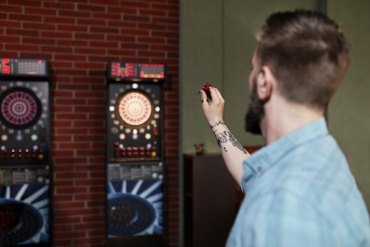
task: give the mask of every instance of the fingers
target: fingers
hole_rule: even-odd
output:
[[[207,96],[205,92],[203,91],[205,90],[201,90],[199,91],[201,100],[206,100],[207,98]]]
[[[214,90],[221,101],[224,102],[224,99],[221,94],[217,88],[214,88]]]
[[[208,103],[208,101],[206,93],[205,94],[204,90],[200,90],[199,93],[200,91],[200,95],[202,106],[203,107],[205,107],[206,103]]]
[[[211,100],[208,99],[208,102],[211,101],[214,103],[217,103],[224,102],[224,99],[218,89],[214,87],[210,87],[209,89],[211,97]],[[202,89],[198,92],[200,92],[201,101],[203,102],[208,98],[207,95],[203,89]]]

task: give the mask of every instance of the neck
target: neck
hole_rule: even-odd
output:
[[[287,134],[312,122],[322,117],[324,113],[324,109],[319,109],[313,108],[298,104],[293,104],[280,97],[271,100],[265,104],[265,116],[261,123],[261,127],[263,135],[267,144],[269,144],[273,142]]]

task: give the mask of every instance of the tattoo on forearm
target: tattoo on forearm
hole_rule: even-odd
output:
[[[215,134],[217,142],[220,148],[221,148],[221,143],[227,143],[227,136],[228,138],[226,131],[223,132],[219,134]]]
[[[240,150],[245,154],[249,154],[247,152],[233,135],[230,131],[224,131],[218,134],[215,134],[217,142],[220,148],[222,148],[221,144],[224,143],[230,142],[231,144],[232,145]],[[225,147],[224,146],[223,150],[224,149],[226,153],[227,151]]]

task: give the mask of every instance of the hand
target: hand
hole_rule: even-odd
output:
[[[200,96],[202,103],[202,108],[205,116],[209,124],[212,125],[220,121],[223,122],[223,117],[224,105],[225,101],[220,93],[217,88],[211,87],[210,88],[210,92],[212,100],[207,99],[207,95],[203,89],[200,90]]]

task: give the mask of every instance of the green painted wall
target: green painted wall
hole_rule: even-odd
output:
[[[370,1],[366,0],[358,0],[354,1],[346,0],[329,0],[327,9],[329,16],[338,21],[351,44],[351,64],[348,72],[338,91],[334,97],[329,107],[328,114],[329,127],[331,132],[335,137],[346,155],[360,189],[366,201],[368,208],[370,208],[370,74],[370,51],[369,47],[370,41],[370,18],[369,14],[370,6]]]

